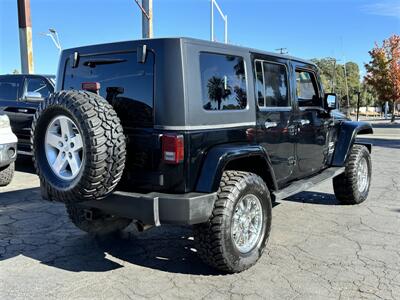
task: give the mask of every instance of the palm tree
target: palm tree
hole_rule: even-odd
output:
[[[208,94],[209,99],[213,101],[217,102],[218,108],[218,110],[220,110],[222,101],[229,97],[230,94],[231,96],[231,90],[229,86],[225,86],[225,82],[224,79],[219,77],[214,76],[209,79],[207,84]]]

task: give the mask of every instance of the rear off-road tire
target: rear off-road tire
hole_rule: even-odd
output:
[[[14,162],[9,165],[5,167],[1,167],[0,170],[0,186],[6,186],[11,183],[11,182],[13,178],[15,169],[15,165]]]
[[[104,213],[100,211],[96,210],[90,210],[93,217],[92,219],[87,218],[88,211],[78,205],[67,204],[66,207],[69,217],[74,225],[81,230],[95,236],[103,236],[113,234],[117,232],[121,231],[125,228],[130,224],[132,220],[125,218],[118,217]]]
[[[112,107],[105,99],[96,94],[90,92],[70,90],[57,92],[49,96],[40,106],[34,118],[32,128],[32,141],[35,167],[40,179],[43,196],[48,199],[60,201],[71,204],[87,200],[100,200],[112,192],[120,180],[124,169],[126,150],[125,139],[120,121]],[[71,142],[80,138],[79,149],[71,155],[73,147],[79,148]],[[66,162],[65,155],[79,163],[79,167],[73,167],[69,160]],[[62,172],[55,167],[59,155],[64,161],[58,165]],[[55,138],[57,143],[50,143],[51,138]],[[56,157],[53,165],[51,161],[52,157]],[[64,149],[69,144],[71,148]]]
[[[333,187],[336,198],[343,204],[351,205],[363,203],[367,198],[369,191],[371,181],[372,167],[370,154],[368,150],[365,146],[354,144],[345,165],[345,172],[333,178]]]
[[[224,171],[217,194],[218,197],[214,205],[212,215],[207,223],[200,224],[195,226],[194,231],[199,256],[205,262],[211,266],[219,270],[230,273],[234,273],[243,271],[254,265],[262,255],[264,249],[270,233],[272,214],[272,207],[270,194],[268,188],[262,178],[252,173],[239,171]],[[245,242],[247,233],[247,245]],[[255,232],[253,236],[250,231]]]

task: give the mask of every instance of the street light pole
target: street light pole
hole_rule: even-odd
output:
[[[135,0],[136,3],[141,10],[142,12],[142,38],[153,38],[153,0],[142,0],[140,4],[139,0]]]
[[[147,15],[143,14],[142,17],[142,34],[143,38],[153,38],[153,17],[152,19],[153,11],[153,4],[152,6],[153,1],[151,0],[142,0],[143,9],[147,12]]]
[[[224,42],[227,43],[228,43],[228,16],[223,13],[220,7],[216,1],[217,0],[211,0],[211,12],[210,25],[211,29],[210,32],[211,34],[210,39],[211,41],[215,41],[214,30],[214,5],[217,10],[222,18],[224,22]]]
[[[50,37],[56,47],[61,53],[62,49],[58,35],[57,31],[54,29],[50,28],[49,31],[49,33],[43,33],[41,34]]]
[[[358,98],[357,99],[357,116],[356,114],[357,118],[357,122],[359,119],[359,114],[360,100],[360,94],[361,94],[359,90],[357,93]]]

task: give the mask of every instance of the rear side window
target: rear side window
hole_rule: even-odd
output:
[[[288,83],[287,70],[284,64],[275,63],[263,61],[256,61],[256,87],[257,91],[258,103],[259,107],[290,107],[290,100],[288,94]]]
[[[71,68],[70,63],[66,62],[66,70],[63,87],[65,89],[82,89],[82,83],[87,82],[96,82],[100,84],[99,94],[113,104],[114,109],[117,111],[123,125],[129,127],[151,127],[153,124],[153,85],[154,53],[148,52],[145,64],[137,63],[137,57],[136,52],[130,52],[128,53],[118,53],[84,56],[80,57],[78,68]]]
[[[13,101],[17,101],[15,100],[19,99],[19,95],[21,83],[22,82],[21,78],[10,78],[4,77],[6,78],[0,78],[0,100]]]
[[[245,66],[243,58],[238,56],[216,54],[210,53],[201,53],[200,56],[201,81],[202,89],[203,108],[206,110],[214,110],[218,111],[223,110],[241,110],[247,108],[247,94],[246,81]]]

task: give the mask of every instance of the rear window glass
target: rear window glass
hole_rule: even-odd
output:
[[[152,126],[153,122],[153,84],[154,54],[150,52],[147,54],[146,63],[138,63],[136,52],[130,52],[128,53],[118,53],[87,56],[82,56],[79,61],[79,66],[76,68],[71,68],[70,63],[66,63],[66,70],[63,87],[65,89],[82,89],[82,83],[87,82],[96,82],[100,83],[100,89],[99,94],[113,104],[114,109],[116,110],[124,126],[135,126],[143,127]]]
[[[19,97],[20,86],[22,81],[21,78],[10,78],[4,77],[6,78],[0,78],[0,99],[3,100],[12,101],[16,101]]]
[[[201,78],[202,90],[203,108],[207,110],[239,110],[247,108],[247,98],[246,81],[245,66],[243,58],[238,56],[216,54],[210,53],[200,53],[200,60]]]

